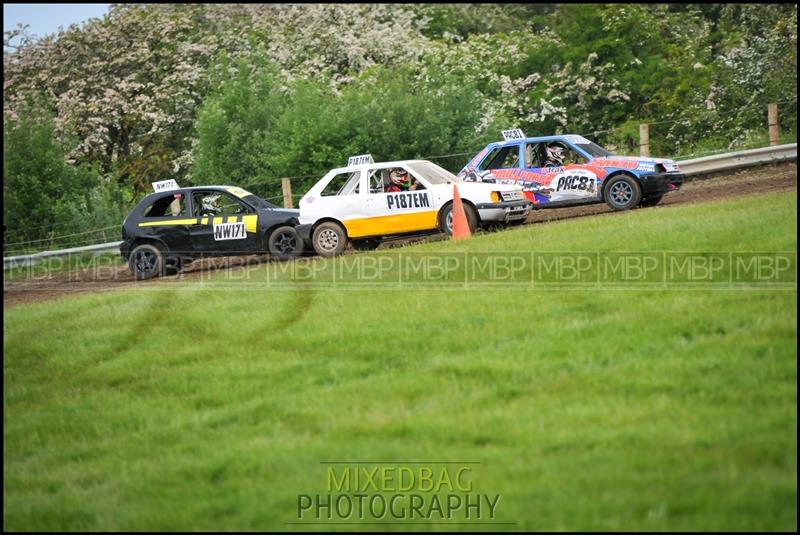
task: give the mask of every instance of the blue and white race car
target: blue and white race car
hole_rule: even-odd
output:
[[[679,189],[685,178],[675,161],[661,158],[617,156],[600,146],[578,135],[561,135],[538,137],[527,137],[518,129],[503,131],[504,141],[489,144],[467,163],[458,176],[465,180],[522,186],[535,208],[554,207],[605,201],[614,210],[624,210],[639,206],[651,206],[657,204],[665,193]]]

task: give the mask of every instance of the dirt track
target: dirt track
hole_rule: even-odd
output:
[[[91,270],[57,274],[46,278],[40,277],[34,280],[4,281],[4,307],[25,303],[55,299],[79,293],[107,291],[144,284],[169,284],[178,279],[191,279],[213,270],[268,262],[269,258],[265,256],[249,256],[196,261],[186,267],[180,276],[136,283],[125,265],[109,266]],[[666,195],[659,205],[651,210],[666,206],[704,202],[774,192],[789,192],[797,190],[797,174],[796,163],[788,163],[729,173],[687,183],[679,191]],[[528,219],[529,224],[594,215],[615,213],[604,203],[569,208],[545,209],[532,212]],[[396,247],[418,242],[445,239],[441,236],[430,236],[389,242],[381,247]]]

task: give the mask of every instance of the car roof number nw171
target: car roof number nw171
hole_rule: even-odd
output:
[[[167,191],[175,189],[179,189],[177,182],[173,179],[170,180],[160,181],[152,183],[155,192]]]

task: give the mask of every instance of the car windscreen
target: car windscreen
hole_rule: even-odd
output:
[[[236,186],[227,186],[223,188],[228,192],[257,208],[277,208],[279,207],[255,195],[248,191]]]
[[[444,184],[456,182],[462,182],[462,180],[452,173],[431,162],[413,162],[406,165],[412,170],[412,171],[426,180],[431,184]]]
[[[280,207],[263,199],[253,194],[249,194],[241,198],[245,201],[257,208],[265,208],[269,209],[278,208]]]
[[[613,155],[613,153],[602,147],[593,142],[586,143],[576,144],[576,146],[593,157],[607,157]]]

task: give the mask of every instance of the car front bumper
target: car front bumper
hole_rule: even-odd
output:
[[[478,204],[476,207],[482,222],[506,222],[524,219],[528,217],[532,204],[527,200],[519,200],[515,201],[510,201],[494,203],[488,203]]]
[[[640,181],[642,188],[642,195],[645,196],[656,194],[663,194],[672,191],[678,190],[685,180],[685,174],[681,173],[658,173],[640,176]]]
[[[309,243],[311,242],[311,233],[313,225],[311,224],[300,224],[295,227],[295,231],[297,234],[304,242]]]
[[[128,260],[130,253],[132,249],[133,240],[127,239],[120,244],[120,253],[124,260]]]

